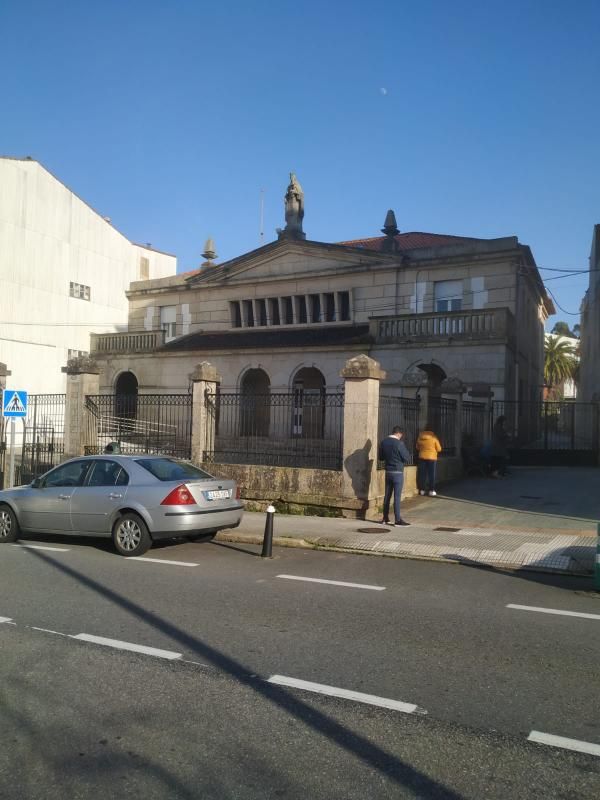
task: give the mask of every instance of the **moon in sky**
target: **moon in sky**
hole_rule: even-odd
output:
[[[380,93],[384,96],[388,94],[388,92],[387,88],[383,87],[381,88],[380,89]]]

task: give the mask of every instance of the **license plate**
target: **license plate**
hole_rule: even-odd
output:
[[[230,494],[231,494],[230,490],[214,490],[210,491],[207,491],[206,494],[208,500],[222,499],[226,499],[230,498]]]

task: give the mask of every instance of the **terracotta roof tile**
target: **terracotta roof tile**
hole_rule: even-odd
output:
[[[398,234],[395,239],[399,246],[400,251],[407,250],[457,244],[465,242],[480,241],[474,237],[464,237],[451,235],[420,232],[408,232]],[[339,244],[371,250],[380,250],[386,237],[380,236],[339,242]]]

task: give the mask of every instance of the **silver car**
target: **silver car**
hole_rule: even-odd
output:
[[[233,480],[220,480],[188,462],[168,457],[145,455],[110,455],[81,457],[67,461],[33,481],[31,485],[0,491],[0,543],[15,541],[21,533],[45,533],[103,537],[111,537],[118,553],[125,556],[138,556],[144,553],[155,540],[177,537],[210,538],[219,530],[238,527],[243,511],[239,490]]]

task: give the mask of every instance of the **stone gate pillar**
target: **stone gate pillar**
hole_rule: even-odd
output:
[[[86,356],[70,359],[67,365],[61,369],[67,375],[66,386],[64,437],[64,459],[80,456],[84,454],[88,434],[87,427],[87,416],[85,410],[85,399],[87,395],[99,395],[99,377],[100,369],[92,359]]]
[[[378,362],[365,355],[360,355],[347,361],[340,374],[345,383],[343,457],[343,494],[344,508],[350,516],[364,518],[376,515],[379,493],[377,469],[379,399],[380,381],[387,377]]]
[[[214,450],[216,419],[216,407],[207,401],[207,393],[215,398],[217,386],[221,381],[221,377],[214,366],[208,362],[203,362],[197,365],[191,376],[193,386],[192,409],[192,461],[196,464],[201,464],[205,459],[205,453]]]

